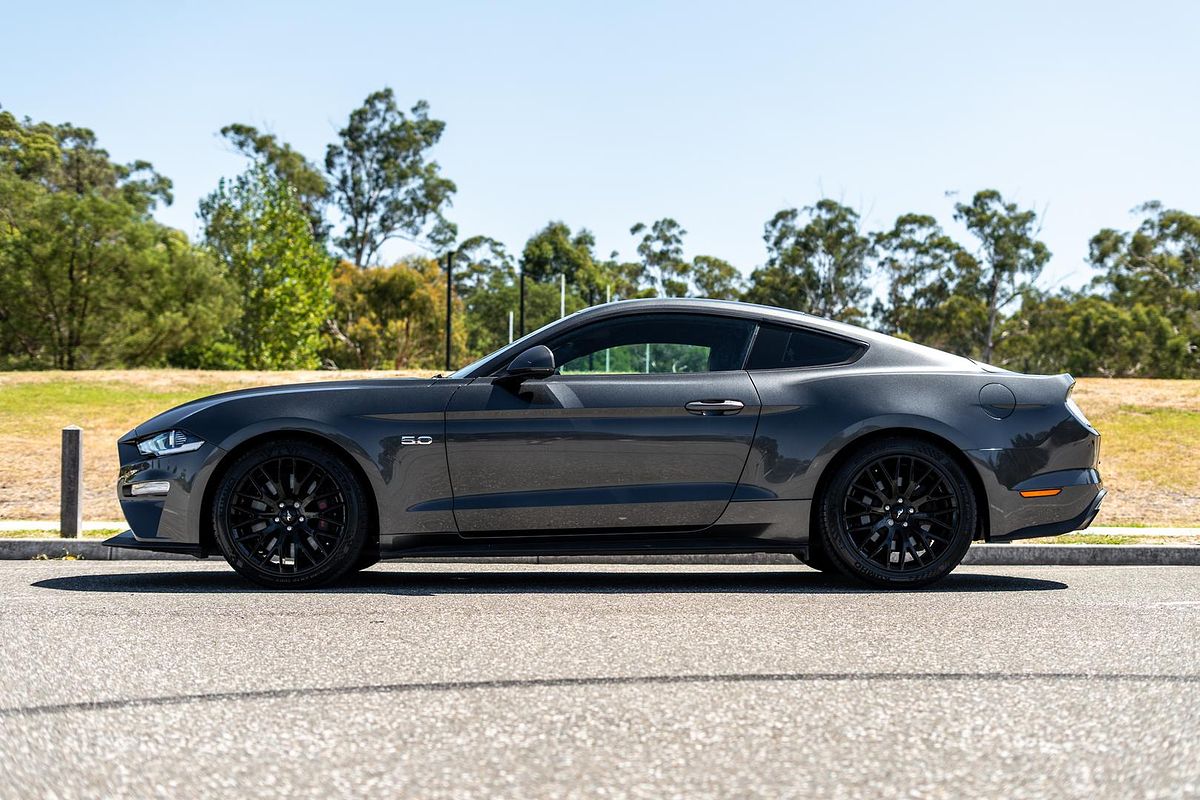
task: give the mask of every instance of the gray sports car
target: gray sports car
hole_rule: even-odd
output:
[[[884,587],[914,587],[940,579],[960,562],[973,539],[997,542],[1080,530],[1092,521],[1105,494],[1098,471],[1099,434],[1070,399],[1073,378],[1014,373],[849,325],[777,308],[704,300],[641,300],[596,306],[557,321],[446,377],[346,381],[252,389],[210,396],[164,412],[121,437],[118,494],[131,529],[107,542],[114,546],[224,557],[242,576],[269,587],[308,587],[327,583],[382,559],[433,556],[778,552],[794,554],[810,566]]]

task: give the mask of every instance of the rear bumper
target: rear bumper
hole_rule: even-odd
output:
[[[1018,529],[1002,535],[994,535],[989,537],[989,542],[1010,542],[1015,540],[1054,536],[1086,529],[1092,522],[1096,516],[1107,493],[1106,489],[1098,487],[1098,491],[1094,498],[1081,513],[1069,519],[1033,525]]]

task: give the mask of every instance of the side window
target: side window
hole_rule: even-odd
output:
[[[835,337],[806,330],[764,324],[760,328],[746,368],[750,370],[759,370],[834,365],[852,361],[864,349],[862,345]]]
[[[561,375],[643,374],[699,373],[741,369],[754,327],[753,321],[696,314],[660,314],[638,315],[597,322],[571,332],[549,343]]]

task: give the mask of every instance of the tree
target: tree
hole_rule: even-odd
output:
[[[287,369],[310,368],[317,365],[321,329],[329,311],[332,262],[313,237],[309,222],[293,190],[264,164],[258,164],[232,181],[221,180],[216,191],[200,202],[200,214],[204,224],[204,241],[238,289],[242,312],[226,329],[228,340],[235,349],[241,366],[256,369]]]
[[[722,300],[736,300],[740,297],[742,277],[737,268],[722,259],[700,254],[693,259],[690,271],[695,290],[694,296]]]
[[[98,144],[93,132],[85,128],[19,120],[7,111],[0,114],[0,363],[12,366],[75,368],[159,364],[173,351],[218,330],[227,308],[228,290],[211,260],[191,246],[182,234],[155,222],[150,214],[158,202],[170,202],[170,182],[155,172],[149,163],[116,164]]]
[[[830,199],[822,199],[801,212],[794,208],[780,211],[765,225],[764,236],[768,252],[767,264],[753,272],[744,298],[748,301],[793,308],[836,320],[859,322],[865,318],[863,306],[869,294],[867,283],[871,240],[860,231],[859,215],[853,210]]]
[[[883,332],[968,356],[979,356],[979,341],[986,319],[986,310],[977,292],[979,282],[978,265],[972,256],[942,230],[933,217],[908,213],[898,218],[891,230],[875,234],[873,244],[878,272],[887,285],[884,299],[875,301],[874,315],[878,328]]]
[[[997,190],[983,190],[976,193],[970,203],[956,203],[955,219],[963,223],[978,241],[978,250],[975,256],[980,268],[978,291],[987,307],[980,351],[982,361],[991,362],[996,345],[996,337],[1003,309],[1030,289],[1051,255],[1046,245],[1036,238],[1039,232],[1036,212],[1029,210],[1021,211],[1016,204],[1006,202]]]
[[[657,288],[659,297],[683,297],[689,293],[689,266],[683,258],[683,238],[687,232],[674,219],[664,218],[654,222],[649,227],[643,223],[636,223],[630,230],[631,235],[642,237],[637,247],[637,252],[641,258],[645,274],[649,276]]]
[[[522,270],[527,279],[542,282],[557,281],[560,275],[565,276],[569,284],[577,285],[593,276],[596,271],[594,248],[595,242],[593,234],[585,228],[575,232],[563,221],[552,221],[528,239],[523,249],[520,261]]]
[[[1102,272],[1095,282],[1112,302],[1125,307],[1140,305],[1160,311],[1170,323],[1175,332],[1186,344],[1190,362],[1186,372],[1200,375],[1200,217],[1180,210],[1164,208],[1160,202],[1149,202],[1133,210],[1145,216],[1135,231],[1125,233],[1106,228],[1090,240],[1089,256],[1092,265]]]
[[[329,231],[323,213],[329,196],[329,186],[320,169],[287,143],[279,141],[275,135],[263,133],[253,126],[235,123],[221,128],[220,133],[238,152],[257,162],[265,164],[275,177],[291,186],[295,192],[298,201],[309,219],[314,238],[323,243]]]
[[[446,123],[429,117],[429,105],[420,100],[407,115],[398,108],[393,91],[387,87],[368,96],[361,107],[351,112],[347,126],[339,131],[340,143],[328,145],[325,162],[333,199],[344,218],[344,229],[334,242],[350,261],[361,268],[375,263],[385,242],[401,237],[443,250],[455,238],[454,227],[442,216],[456,190],[455,184],[441,175],[439,165],[427,155],[441,138]]]
[[[445,275],[437,261],[421,257],[411,257],[391,266],[363,270],[345,261],[340,263],[333,280],[333,311],[327,323],[322,353],[327,364],[363,369],[425,369],[439,366],[444,351],[443,327],[445,300]],[[462,351],[465,341],[463,331],[457,331],[456,350]]]
[[[1058,295],[1027,294],[1023,299],[1021,311],[1004,322],[1004,335],[997,344],[998,362],[1024,372],[1039,373],[1069,372],[1076,376],[1133,377],[1188,377],[1196,374],[1188,342],[1160,309],[1139,303],[1128,306],[1118,305],[1102,297],[1080,293],[1064,292]]]

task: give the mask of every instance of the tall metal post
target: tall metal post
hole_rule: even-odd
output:
[[[447,283],[446,296],[445,344],[445,368],[448,373],[451,369],[452,308],[452,280],[453,250],[446,253],[446,279]]]
[[[525,274],[522,266],[520,274],[519,287],[519,337],[523,337],[526,333],[525,312]]]

